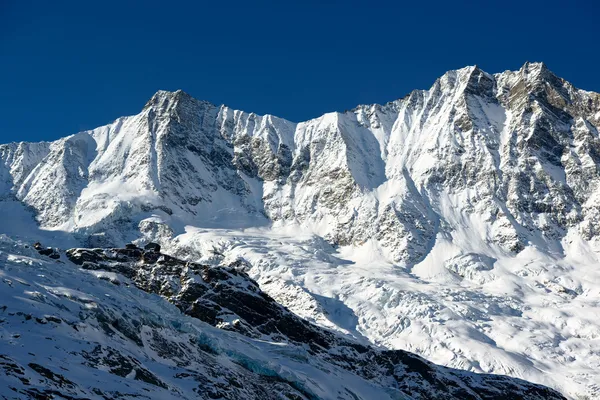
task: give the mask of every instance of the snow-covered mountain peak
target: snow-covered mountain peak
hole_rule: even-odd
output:
[[[189,102],[193,102],[201,104],[209,104],[213,106],[216,106],[207,101],[197,99],[193,97],[186,92],[180,89],[175,91],[159,90],[149,99],[144,108],[149,106],[162,104],[167,103]]]
[[[216,114],[218,107],[210,102],[196,99],[182,90],[178,90],[173,92],[169,91],[160,90],[152,96],[152,97],[146,104],[142,112],[147,112],[150,118],[173,118],[177,120],[191,119],[206,113],[212,114],[213,118]]]
[[[530,80],[543,80],[556,79],[557,77],[553,72],[549,70],[546,64],[542,62],[527,62],[520,68],[519,72]]]
[[[12,169],[13,191],[35,209],[42,224],[55,228],[68,222],[69,229],[78,230],[82,225],[70,214],[81,205],[90,203],[77,194],[104,197],[95,190],[123,183],[129,188],[116,196],[135,208],[169,210],[168,215],[179,215],[182,220],[203,214],[219,191],[228,199],[225,204],[242,203],[230,208],[274,221],[287,220],[319,228],[317,232],[340,243],[361,242],[374,235],[364,228],[373,224],[352,219],[342,224],[357,225],[356,233],[339,235],[348,228],[341,228],[339,215],[357,207],[391,207],[398,200],[384,199],[374,190],[388,181],[396,181],[418,193],[443,190],[456,193],[474,186],[488,213],[495,214],[493,203],[513,201],[510,194],[523,178],[509,180],[521,156],[529,163],[537,159],[542,170],[564,167],[561,157],[571,157],[566,151],[573,140],[570,126],[591,133],[584,148],[594,157],[598,94],[578,90],[556,77],[542,63],[526,63],[519,71],[490,75],[475,65],[447,72],[427,91],[415,91],[405,98],[383,105],[364,105],[345,113],[332,113],[297,124],[271,116],[259,116],[198,100],[182,91],[158,91],[137,116],[122,118],[107,126],[52,144],[46,162],[36,159],[20,162],[6,155]],[[56,198],[63,198],[60,216],[55,206],[48,208],[32,193],[45,193],[48,189],[36,176],[21,188],[23,171],[33,172],[25,165],[33,162],[50,169],[57,164],[49,159],[62,160],[62,167],[51,174],[64,177],[67,187],[75,181],[82,182],[65,194],[57,194]],[[521,249],[529,239],[521,228],[522,223],[532,233],[540,229],[539,219],[523,216],[534,210],[551,210],[546,206],[512,209],[501,242],[508,249]],[[552,186],[563,187],[566,183],[559,172],[553,171],[547,177]],[[392,257],[397,261],[418,260],[402,250],[403,258]],[[366,214],[387,218],[387,211],[373,210]],[[364,203],[371,195],[379,202],[368,206]],[[560,220],[576,221],[581,218],[560,216]],[[113,209],[103,201],[102,210]],[[548,85],[535,84],[542,78]],[[571,199],[570,191],[561,189]],[[393,248],[398,249],[396,237]]]
[[[363,105],[298,123],[268,115],[262,116],[194,99],[181,91],[158,91],[138,115],[121,118],[111,124],[50,143],[0,145],[0,213],[9,220],[7,232],[37,236],[57,245],[67,238],[89,246],[118,246],[130,241],[156,241],[187,258],[207,257],[206,239],[225,257],[234,255],[251,259],[251,275],[288,306],[328,326],[348,332],[358,332],[381,345],[409,349],[455,367],[511,374],[562,387],[563,383],[540,372],[548,366],[558,375],[570,375],[569,392],[599,395],[594,381],[600,356],[594,343],[598,336],[583,327],[599,327],[581,310],[597,310],[600,237],[600,94],[579,89],[552,73],[542,63],[526,63],[520,70],[491,74],[473,66],[447,72],[427,90],[416,90],[401,99],[382,105]],[[22,223],[31,211],[42,229]],[[532,352],[524,354],[512,345],[512,338]],[[213,239],[211,231],[225,238]]]

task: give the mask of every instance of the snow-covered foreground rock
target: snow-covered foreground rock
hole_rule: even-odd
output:
[[[547,388],[509,377],[475,374],[436,366],[407,352],[379,350],[303,321],[269,297],[241,270],[245,265],[240,262],[224,267],[188,263],[152,250],[144,251],[138,248],[116,249],[74,249],[67,252],[67,262],[43,256],[29,246],[1,235],[0,240],[0,395],[4,398],[60,398],[71,399],[94,398],[114,399],[139,398],[314,399],[506,399],[563,399],[559,394]]]
[[[418,90],[385,105],[360,106],[345,113],[332,113],[298,124],[270,116],[259,116],[199,101],[182,92],[158,92],[138,115],[120,118],[112,124],[49,143],[0,144],[0,232],[29,242],[38,241],[63,248],[123,246],[126,242],[159,242],[169,253],[188,260],[216,263],[244,258],[250,274],[268,294],[299,315],[318,324],[388,348],[409,350],[442,365],[478,372],[505,374],[548,385],[574,398],[600,397],[600,228],[600,95],[575,88],[540,64],[526,63],[520,70],[491,75],[474,66],[448,72],[428,90]]]

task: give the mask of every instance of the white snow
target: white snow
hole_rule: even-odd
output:
[[[348,246],[335,250],[307,232],[280,230],[200,230],[189,228],[187,233],[176,237],[170,250],[176,253],[205,255],[194,259],[198,261],[213,257],[209,250],[215,248],[229,257],[242,257],[252,263],[251,274],[265,291],[299,315],[324,326],[335,328],[359,338],[364,337],[379,345],[416,352],[435,362],[466,370],[511,375],[555,387],[574,397],[594,392],[600,357],[600,324],[592,317],[600,312],[600,301],[598,257],[584,242],[577,243],[576,256],[559,259],[534,248],[528,248],[516,256],[497,254],[489,280],[464,279],[444,268],[444,262],[457,254],[466,254],[445,239],[437,241],[427,258],[410,271],[396,266],[385,258],[375,241],[370,241],[361,246]]]
[[[545,84],[542,64],[527,64],[519,71],[490,75],[473,66],[446,73],[429,90],[412,92],[408,97],[382,106],[361,106],[347,113],[330,113],[298,125],[272,116],[260,116],[185,98],[181,92],[158,92],[140,114],[51,143],[1,145],[0,152],[0,232],[16,239],[67,248],[92,239],[121,245],[128,241],[159,241],[168,252],[191,259],[215,262],[242,257],[251,264],[250,273],[270,295],[304,318],[379,345],[410,350],[438,363],[473,371],[505,374],[552,386],[573,398],[600,398],[600,283],[600,170],[597,162],[599,111],[581,106],[600,103],[598,94],[579,90],[562,81],[557,95],[569,93],[564,112],[574,116],[571,124],[551,113],[532,93]],[[37,260],[21,257],[8,259],[11,265],[37,264]]]
[[[132,346],[128,339],[116,331],[109,336],[94,324],[94,310],[90,311],[90,300],[102,298],[102,312],[132,317],[152,322],[153,327],[171,340],[183,343],[201,340],[216,354],[214,368],[235,369],[238,363],[260,375],[277,376],[322,399],[353,399],[351,393],[366,399],[398,399],[400,394],[373,384],[341,368],[328,364],[311,361],[308,353],[301,347],[250,339],[241,335],[220,330],[198,320],[181,314],[177,308],[156,295],[149,295],[135,288],[113,285],[81,270],[69,262],[60,263],[35,257],[36,251],[19,242],[0,234],[0,353],[23,365],[38,363],[78,383],[78,389],[66,384],[64,391],[70,395],[89,396],[90,392],[82,393],[80,389],[98,388],[107,393],[127,393],[140,397],[152,392],[152,397],[164,399],[197,398],[194,382],[186,383],[185,379],[174,379],[177,374],[205,370],[205,365],[198,363],[181,367],[146,347]],[[122,381],[109,374],[109,365],[91,365],[82,356],[83,352],[93,353],[95,346],[115,348],[122,357],[134,357],[144,363],[136,367],[150,367],[160,380],[171,386],[173,392],[135,379],[137,371],[134,367]],[[12,384],[9,376],[0,376],[0,396],[14,397],[15,393],[10,388]],[[27,373],[23,375],[33,385],[44,387],[44,378]],[[31,266],[18,262],[20,258],[38,258],[37,265]],[[45,282],[52,282],[52,286],[36,282],[41,272]],[[32,282],[26,286],[12,282]]]

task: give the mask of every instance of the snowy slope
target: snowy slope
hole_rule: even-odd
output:
[[[406,352],[377,350],[309,324],[294,315],[261,292],[256,283],[235,267],[206,266],[187,263],[152,250],[144,252],[140,249],[75,249],[66,253],[77,264],[43,257],[29,246],[0,235],[0,372],[0,397],[7,398],[125,399],[129,398],[174,399],[216,398],[237,399],[474,399],[563,399],[559,394],[546,388],[508,377],[474,374],[436,366]],[[156,296],[159,292],[169,300]]]
[[[575,88],[539,63],[526,63],[520,70],[491,75],[474,66],[446,73],[428,90],[419,90],[386,105],[361,106],[344,113],[334,113],[296,124],[271,116],[259,116],[193,99],[182,92],[158,92],[137,116],[120,118],[112,124],[49,143],[0,145],[0,212],[6,222],[1,232],[66,248],[77,244],[108,247],[131,241],[158,241],[176,255],[193,260],[219,258],[212,253],[213,244],[224,257],[244,257],[251,265],[250,273],[265,291],[298,314],[321,324],[387,347],[414,351],[433,361],[461,369],[506,374],[550,385],[573,397],[600,397],[600,323],[594,320],[600,304],[599,250],[600,224],[600,95]]]
[[[572,248],[573,257],[562,259],[529,247],[518,255],[491,259],[471,253],[454,256],[460,251],[452,243],[440,240],[426,259],[411,271],[402,270],[385,258],[376,243],[370,242],[362,246],[334,248],[320,238],[293,230],[278,231],[266,230],[200,230],[189,227],[189,232],[176,238],[169,251],[195,259],[213,260],[216,254],[225,254],[225,259],[243,258],[251,264],[250,274],[267,293],[299,315],[319,324],[389,348],[407,349],[437,363],[461,369],[510,375],[551,386],[576,398],[597,393],[600,333],[595,316],[600,312],[597,283],[600,278],[597,255],[582,241]]]

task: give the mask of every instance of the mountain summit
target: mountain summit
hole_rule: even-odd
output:
[[[578,89],[554,74],[542,63],[526,63],[517,71],[489,74],[475,66],[447,72],[428,90],[416,90],[401,99],[382,105],[362,105],[343,113],[331,113],[297,124],[269,115],[261,116],[194,99],[183,91],[157,91],[139,114],[49,143],[14,143],[0,146],[0,207],[8,235],[43,239],[63,248],[65,241],[89,247],[115,247],[133,241],[137,243],[158,242],[178,256],[190,259],[208,258],[208,243],[224,257],[243,257],[251,264],[250,273],[266,292],[298,314],[327,327],[367,338],[379,345],[416,352],[439,363],[479,372],[503,373],[547,384],[572,395],[600,396],[599,378],[598,322],[588,318],[600,308],[600,135],[600,94]]]
[[[336,245],[357,244],[374,237],[394,261],[411,266],[424,258],[438,234],[447,231],[439,226],[442,220],[451,224],[456,215],[445,215],[433,206],[435,202],[460,215],[475,215],[484,219],[476,232],[490,244],[517,253],[529,243],[561,240],[572,227],[588,240],[598,235],[599,212],[596,203],[600,146],[596,127],[600,120],[600,95],[579,90],[550,72],[543,63],[526,63],[519,71],[490,75],[473,66],[446,73],[427,91],[415,91],[403,99],[383,105],[360,106],[350,112],[327,114],[319,118],[296,124],[271,116],[258,116],[197,100],[182,91],[156,93],[137,116],[120,118],[112,124],[50,143],[1,146],[3,180],[7,191],[34,210],[41,227],[71,231],[83,235],[106,234],[107,227],[140,222],[155,212],[164,220],[184,221],[200,227],[243,227],[276,223],[297,223],[307,226]],[[105,239],[112,244],[122,243],[131,226],[111,232]]]

